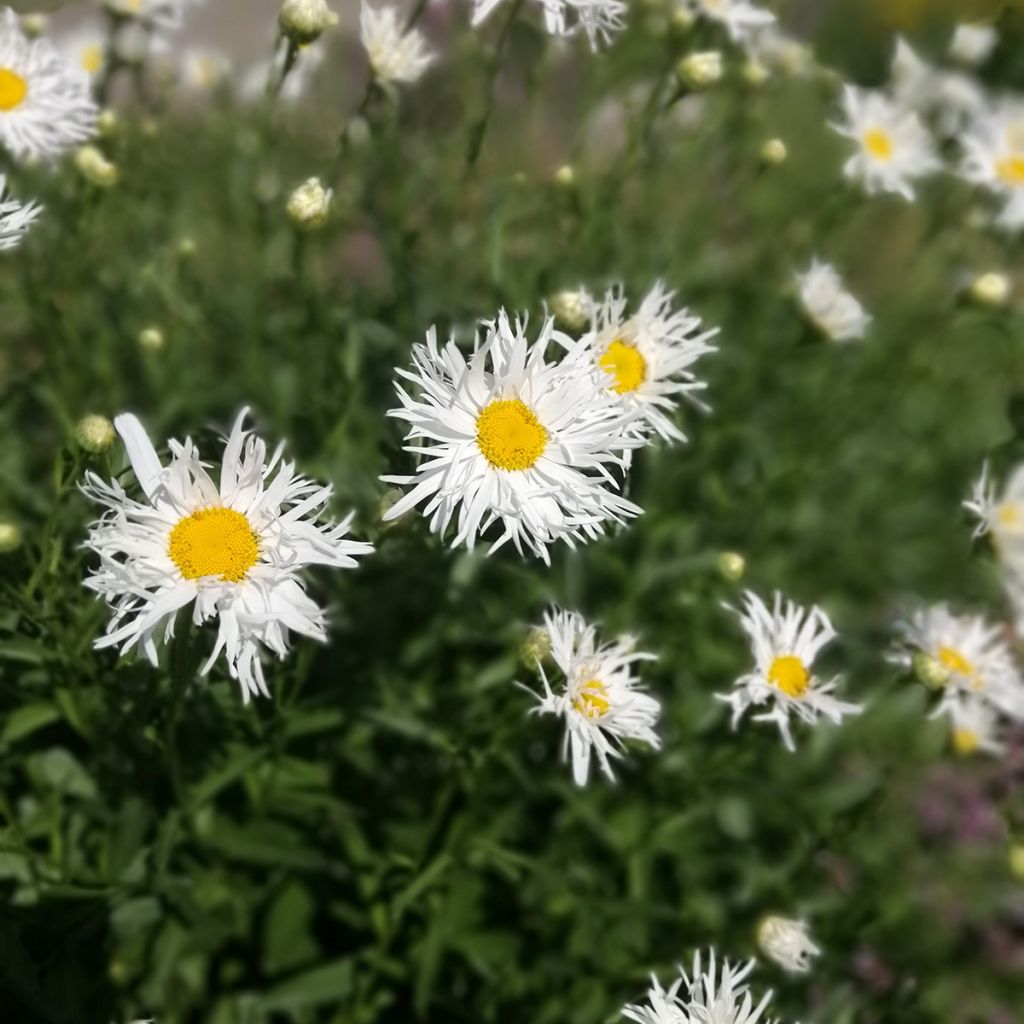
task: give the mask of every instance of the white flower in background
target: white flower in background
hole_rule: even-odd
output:
[[[292,192],[286,205],[286,211],[289,218],[296,227],[309,231],[319,229],[325,225],[329,217],[333,193],[332,189],[325,189],[318,178],[312,176]]]
[[[899,106],[916,112],[922,116],[932,118],[943,136],[951,138],[958,136],[971,120],[988,107],[989,101],[984,89],[976,79],[964,73],[942,70],[924,61],[901,36],[897,41],[891,68],[890,87],[893,98]]]
[[[963,138],[964,158],[961,172],[968,181],[980,185],[1005,201],[997,221],[999,225],[1009,230],[1016,230],[1024,226],[1024,101],[1015,98],[1005,100],[992,111],[976,120]]]
[[[316,76],[325,58],[325,48],[321,45],[299,46],[297,58],[282,87],[278,97],[279,101],[293,103],[307,96],[311,90]],[[283,70],[285,57],[285,50],[278,50],[270,60],[263,61],[251,66],[241,80],[239,87],[239,96],[248,101],[258,101],[265,96],[268,80],[275,82],[279,80]]]
[[[847,84],[842,95],[845,120],[831,126],[840,134],[854,141],[857,149],[844,166],[845,176],[862,184],[868,192],[896,192],[911,201],[915,196],[913,182],[918,178],[933,172],[940,167],[931,138],[916,113],[898,104],[880,92],[859,89]]]
[[[408,450],[421,459],[414,475],[381,477],[383,481],[412,489],[383,516],[389,522],[424,501],[431,531],[442,535],[455,517],[458,529],[451,546],[465,545],[472,550],[478,537],[496,523],[502,531],[490,548],[491,553],[510,540],[518,552],[528,551],[548,562],[548,545],[558,539],[572,545],[601,536],[608,521],[620,522],[643,511],[618,493],[611,466],[623,467],[622,451],[643,444],[632,429],[632,417],[606,387],[604,376],[596,367],[569,356],[561,366],[545,361],[545,350],[552,340],[571,349],[571,341],[546,320],[535,344],[527,343],[524,321],[511,323],[503,310],[495,321],[485,323],[486,333],[468,360],[452,339],[440,349],[434,327],[427,333],[427,343],[413,346],[413,370],[397,370],[399,376],[416,387],[413,395],[396,381],[401,406],[388,414],[410,423]]]
[[[1002,754],[1005,748],[999,739],[999,719],[997,713],[984,701],[975,697],[965,697],[950,706],[951,740],[954,751],[962,756],[969,756],[980,751],[997,755]]]
[[[743,611],[737,610],[743,628],[751,640],[755,669],[737,679],[733,692],[715,695],[732,706],[734,729],[748,708],[770,708],[753,716],[755,721],[775,721],[787,748],[795,750],[788,719],[792,713],[811,725],[822,715],[838,724],[847,716],[861,713],[860,705],[840,701],[831,695],[838,683],[838,676],[824,682],[813,673],[813,663],[819,652],[836,634],[825,612],[816,606],[805,609],[775,593],[773,608],[769,609],[755,593],[745,591]]]
[[[376,9],[366,0],[362,0],[360,19],[361,40],[367,53],[371,69],[376,79],[383,84],[403,82],[410,83],[418,80],[434,59],[434,55],[428,51],[424,36],[415,29],[405,30],[397,10],[390,6]]]
[[[183,53],[180,60],[180,77],[183,84],[188,88],[197,92],[212,92],[228,79],[230,71],[230,62],[225,55],[215,50],[190,48]]]
[[[184,11],[189,5],[201,3],[203,0],[102,0],[104,7],[118,17],[137,21],[155,28],[164,29],[173,29],[181,24]]]
[[[775,21],[775,14],[746,0],[684,0],[684,5],[693,12],[718,23],[724,27],[734,42],[747,42],[754,33]]]
[[[56,39],[57,48],[71,66],[84,72],[91,78],[95,78],[103,72],[106,62],[106,46],[103,31],[99,26],[91,23],[81,24],[73,31]]]
[[[762,919],[758,926],[756,936],[758,946],[763,954],[785,970],[792,973],[806,973],[810,968],[812,959],[820,954],[822,950],[811,940],[808,923],[803,920],[796,920],[774,915],[769,915]]]
[[[645,434],[653,432],[668,440],[685,442],[686,438],[670,417],[675,411],[678,399],[690,397],[707,386],[695,376],[692,368],[700,357],[716,350],[707,342],[717,335],[718,329],[702,330],[701,319],[684,308],[673,310],[674,294],[658,281],[631,315],[627,313],[627,303],[621,285],[608,290],[602,302],[591,302],[591,330],[572,349],[576,356],[589,360],[602,374],[608,389],[617,396],[626,408],[637,414],[636,429]]]
[[[650,987],[647,994],[647,1005],[629,1004],[623,1007],[621,1012],[624,1017],[638,1024],[689,1024],[678,995],[680,989],[684,981],[683,977],[678,978],[667,990],[662,988],[657,978],[652,975]]]
[[[689,990],[687,998],[683,1000],[687,1024],[759,1024],[773,994],[769,990],[756,1005],[746,980],[755,965],[752,959],[740,966],[733,965],[726,958],[722,962],[720,971],[716,971],[715,950],[709,950],[707,971],[703,970],[699,952],[694,958],[692,978],[683,971],[684,988]]]
[[[753,32],[745,42],[746,48],[753,59],[769,71],[792,76],[805,75],[817,67],[812,50],[806,44],[782,32],[773,23],[762,27]]]
[[[587,783],[592,755],[596,756],[601,770],[610,779],[614,779],[610,760],[621,756],[622,740],[637,739],[657,749],[661,744],[654,730],[661,709],[658,701],[642,690],[634,673],[636,662],[657,660],[653,654],[635,651],[635,641],[628,636],[609,643],[598,645],[595,627],[586,623],[580,614],[557,609],[545,614],[545,626],[551,641],[550,656],[565,679],[554,692],[541,663],[537,665],[544,691],[538,698],[537,713],[558,715],[564,719],[566,729],[563,747],[563,759],[571,755],[575,783],[582,786]]]
[[[0,144],[18,159],[52,157],[88,139],[94,131],[98,109],[91,97],[89,79],[85,73],[69,65],[58,53],[50,42],[44,39],[29,41],[22,32],[16,15],[7,7],[0,16]]]
[[[997,548],[1020,546],[1024,552],[1024,464],[1019,465],[1011,472],[1001,493],[997,492],[996,486],[989,476],[989,469],[986,462],[979,477],[973,485],[971,497],[962,504],[979,520],[973,535],[976,539],[991,532]]]
[[[138,419],[128,414],[114,419],[146,501],[132,500],[117,481],[107,483],[89,471],[82,491],[108,509],[91,528],[87,544],[101,559],[85,584],[104,598],[114,612],[105,634],[94,643],[97,648],[117,646],[122,654],[138,647],[155,666],[160,633],[165,644],[172,637],[177,610],[193,604],[192,621],[198,625],[217,619],[217,640],[202,673],[207,673],[223,650],[231,676],[239,681],[245,703],[254,695],[268,694],[259,652],[264,646],[282,659],[287,653],[290,631],[319,640],[326,640],[324,612],[307,596],[300,573],[308,565],[354,568],[356,556],[371,553],[371,545],[344,539],[352,516],[337,525],[318,522],[332,490],[296,474],[294,463],[283,461],[281,445],[268,460],[265,442],[244,429],[244,409],[227,437],[218,480],[212,478],[191,439],[169,442],[171,462],[163,466]]]
[[[862,338],[871,322],[871,318],[857,299],[846,289],[840,276],[831,264],[814,259],[806,271],[796,275],[800,303],[806,315],[815,327],[832,340],[844,342]]]
[[[580,287],[574,290],[564,290],[552,295],[549,301],[550,310],[559,324],[566,329],[574,332],[582,330],[589,324],[594,308],[594,299],[585,288]]]
[[[608,44],[616,34],[624,28],[627,4],[618,0],[534,0],[542,8],[547,32],[557,36],[571,36],[583,31],[587,36],[592,48],[596,49],[601,44]],[[475,27],[483,22],[504,0],[473,0],[474,6],[472,23]]]
[[[6,177],[0,173],[0,251],[11,249],[19,245],[34,220],[42,212],[42,208],[33,202],[22,203],[6,194]]]
[[[949,46],[949,54],[951,58],[965,65],[973,67],[980,65],[988,59],[998,42],[999,36],[995,26],[982,24],[962,24],[957,26]]]

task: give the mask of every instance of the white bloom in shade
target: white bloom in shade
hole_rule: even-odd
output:
[[[170,29],[178,27],[181,23],[184,9],[191,4],[198,4],[202,0],[102,0],[103,6],[113,14],[121,18],[135,20],[158,29]]]
[[[796,275],[800,303],[808,319],[825,335],[832,340],[844,342],[862,338],[871,322],[871,318],[857,299],[845,287],[836,269],[830,264],[814,259],[806,271]]]
[[[860,89],[847,85],[843,94],[844,121],[832,126],[840,134],[854,141],[856,149],[843,168],[845,176],[860,183],[870,192],[896,192],[911,201],[915,195],[913,183],[917,178],[934,172],[940,166],[931,138],[916,113],[896,103],[880,92]]]
[[[954,751],[962,756],[969,756],[980,751],[997,755],[1002,754],[1005,748],[999,739],[999,719],[997,713],[984,701],[975,697],[966,697],[951,705],[949,709],[951,725],[951,741]]]
[[[325,48],[320,45],[299,46],[297,58],[282,87],[278,99],[283,102],[292,103],[302,99],[310,92],[325,56]],[[268,80],[275,82],[280,80],[286,55],[282,48],[269,60],[260,62],[250,67],[242,77],[239,86],[239,96],[248,101],[257,101],[265,96]]]
[[[788,972],[795,973],[805,973],[810,969],[812,959],[820,954],[821,950],[811,939],[807,922],[769,914],[758,925],[756,937],[758,946],[764,955]]]
[[[775,21],[775,17],[773,13],[746,0],[687,0],[690,9],[703,16],[722,25],[734,42],[746,42],[754,33]]]
[[[924,116],[933,118],[940,132],[947,137],[957,137],[970,121],[990,105],[985,91],[975,78],[965,73],[942,70],[924,61],[901,36],[897,41],[891,68],[891,94],[898,105]]]
[[[621,285],[610,289],[601,302],[591,304],[591,330],[573,350],[575,354],[591,361],[601,373],[610,392],[616,395],[626,408],[637,414],[636,427],[642,434],[656,433],[666,440],[685,441],[685,437],[670,417],[675,410],[678,398],[689,398],[707,386],[695,376],[692,368],[700,357],[716,350],[707,343],[718,334],[718,329],[702,330],[701,319],[684,308],[673,309],[674,294],[658,281],[631,315],[627,313],[627,303]]]
[[[962,24],[957,26],[950,43],[949,50],[950,57],[963,64],[973,67],[979,65],[988,59],[998,42],[999,37],[995,26],[983,24]]]
[[[114,419],[145,501],[131,499],[117,481],[108,483],[87,472],[83,491],[108,509],[91,529],[87,544],[101,560],[85,584],[106,599],[113,613],[105,635],[96,641],[96,648],[119,647],[122,654],[138,647],[156,665],[158,640],[172,637],[176,612],[191,603],[197,626],[216,618],[219,632],[203,673],[207,673],[223,650],[231,676],[239,681],[245,703],[254,695],[269,695],[259,654],[263,646],[282,658],[287,654],[289,632],[325,641],[325,614],[307,595],[300,573],[308,565],[354,568],[356,556],[369,554],[372,546],[344,539],[352,516],[337,525],[318,522],[332,490],[296,474],[294,463],[283,461],[281,445],[268,460],[266,443],[243,428],[247,410],[241,411],[226,441],[218,481],[209,474],[192,440],[169,442],[171,461],[164,467],[139,421],[130,414]]]
[[[722,54],[718,51],[691,52],[681,60],[677,67],[677,77],[683,85],[696,89],[705,88],[719,81],[723,73]]]
[[[618,0],[534,0],[542,8],[547,32],[557,36],[573,36],[581,31],[586,34],[592,48],[596,49],[601,44],[609,44],[613,37],[624,28],[624,19],[627,9],[627,4]],[[473,26],[480,25],[503,0],[474,0]]]
[[[979,275],[970,282],[968,289],[968,294],[973,301],[980,305],[992,308],[997,308],[1005,306],[1010,297],[1013,286],[1010,280],[1005,274],[993,270]]]
[[[390,6],[376,9],[366,0],[362,0],[360,20],[361,41],[366,50],[373,75],[382,83],[414,82],[419,79],[434,59],[434,55],[427,50],[425,39],[419,31],[412,29],[405,31],[396,9]]]
[[[961,172],[968,181],[982,186],[1005,202],[996,223],[1009,230],[1017,230],[1024,226],[1024,101],[1013,99],[1003,101],[992,111],[976,120],[964,137],[963,144],[965,154]]]
[[[821,714],[838,724],[846,716],[860,713],[863,709],[858,705],[841,701],[831,695],[838,682],[838,677],[823,682],[813,673],[813,663],[819,652],[836,634],[827,615],[819,607],[803,608],[776,592],[771,610],[755,593],[745,591],[743,611],[737,611],[743,628],[750,638],[755,662],[754,670],[740,677],[731,693],[715,695],[733,707],[733,728],[748,709],[769,706],[770,709],[753,716],[755,721],[775,721],[787,748],[795,749],[789,726],[790,713],[812,725]]]
[[[65,62],[50,42],[44,39],[29,41],[22,33],[16,15],[7,7],[0,16],[0,144],[18,159],[52,157],[88,139],[94,130],[98,109],[90,95],[88,75]]]
[[[415,385],[413,395],[396,381],[401,406],[388,413],[410,424],[408,450],[421,458],[414,475],[382,477],[383,481],[412,488],[383,518],[389,522],[424,501],[431,531],[442,535],[455,517],[458,529],[451,546],[474,547],[477,537],[496,523],[502,529],[490,552],[510,541],[521,554],[526,550],[548,562],[548,545],[557,539],[572,545],[600,536],[609,521],[620,522],[643,511],[620,495],[610,467],[623,467],[622,451],[643,444],[631,429],[633,418],[606,387],[603,373],[570,354],[560,366],[545,361],[545,349],[553,341],[571,349],[572,343],[546,320],[535,344],[527,343],[524,321],[511,323],[503,310],[495,321],[485,323],[485,335],[468,360],[452,340],[439,349],[435,328],[428,332],[426,345],[414,345],[412,371],[398,369],[399,377]]]
[[[32,223],[42,211],[41,207],[32,202],[24,204],[6,195],[6,180],[4,175],[0,174],[0,251],[11,249],[19,245]]]
[[[574,780],[580,787],[587,783],[592,753],[596,757],[603,773],[612,780],[611,759],[621,757],[622,740],[637,739],[657,749],[661,744],[654,730],[660,711],[659,701],[640,689],[633,670],[636,662],[655,660],[654,655],[636,651],[634,639],[627,637],[606,644],[598,645],[595,627],[587,624],[579,613],[552,609],[545,617],[545,626],[551,642],[550,656],[565,679],[557,691],[553,690],[541,663],[537,665],[544,691],[538,698],[537,713],[558,715],[564,719],[566,730],[563,748],[563,759],[571,752]]]
[[[991,532],[996,545],[1000,550],[1021,547],[1024,551],[1024,464],[1018,466],[1011,472],[1001,493],[997,492],[996,484],[990,478],[987,462],[973,486],[971,497],[962,504],[979,520],[973,535],[976,539]]]
[[[104,70],[106,62],[105,43],[102,30],[96,24],[90,23],[78,27],[75,31],[57,40],[57,47],[70,65],[84,72],[91,78],[95,78]]]
[[[753,58],[768,70],[791,76],[806,75],[817,67],[812,51],[806,44],[782,32],[772,23],[756,30],[745,42],[745,46]]]

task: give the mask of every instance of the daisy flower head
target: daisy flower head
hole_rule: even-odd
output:
[[[90,79],[94,79],[102,73],[106,64],[106,46],[102,30],[97,24],[91,22],[80,26],[75,30],[57,40],[57,47],[70,65],[85,73]]]
[[[700,952],[695,955],[691,976],[681,969],[684,990],[688,990],[688,995],[682,999],[687,1024],[772,1024],[764,1015],[773,993],[768,991],[756,1004],[747,981],[755,963],[752,959],[741,965],[734,965],[727,959],[722,960],[720,968],[716,970],[716,956],[713,949],[708,954],[707,969],[704,971]]]
[[[0,251],[11,249],[19,245],[34,220],[42,212],[42,208],[33,202],[23,204],[6,194],[6,177],[0,173]]]
[[[169,442],[171,461],[164,466],[136,416],[128,414],[114,419],[145,500],[132,499],[117,481],[107,482],[88,472],[82,490],[107,510],[91,528],[87,545],[101,560],[85,584],[104,598],[113,612],[105,634],[94,643],[97,648],[118,647],[122,655],[138,647],[156,665],[159,640],[169,641],[178,610],[192,604],[192,620],[197,626],[216,619],[218,635],[202,673],[208,673],[222,651],[247,703],[253,695],[269,695],[260,658],[263,647],[282,658],[287,654],[290,631],[318,640],[326,640],[324,613],[306,592],[300,571],[313,564],[352,569],[356,556],[370,554],[371,545],[345,539],[352,516],[337,524],[319,522],[332,490],[297,474],[294,463],[282,460],[283,445],[268,458],[266,443],[244,427],[247,410],[241,411],[226,442],[217,479],[212,476],[191,439]]]
[[[201,93],[209,93],[214,91],[226,81],[230,73],[230,63],[227,57],[218,51],[207,49],[189,48],[180,55],[179,72],[180,81],[189,89]]]
[[[1019,547],[1024,554],[1024,464],[1014,467],[1000,493],[990,474],[987,462],[973,486],[971,496],[963,502],[964,507],[978,519],[974,532],[975,539],[990,533],[998,550],[1003,551]]]
[[[846,178],[859,182],[869,193],[894,192],[909,200],[915,197],[914,180],[938,170],[939,162],[930,136],[916,113],[895,102],[881,92],[859,89],[847,84],[843,94],[843,121],[832,126],[837,132],[855,143],[856,149],[843,168]]]
[[[964,158],[960,172],[970,182],[981,186],[1002,200],[1004,205],[997,219],[997,225],[1014,232],[1024,226],[1024,100],[1008,99],[975,120],[963,138]]]
[[[759,949],[769,959],[790,973],[806,973],[810,968],[813,958],[821,954],[821,950],[811,939],[809,927],[806,921],[791,919],[775,915],[769,915],[762,919],[757,928],[756,938]]]
[[[673,310],[674,294],[658,281],[634,313],[629,316],[621,285],[610,289],[601,302],[592,304],[590,331],[574,349],[575,354],[592,362],[604,378],[606,388],[617,396],[624,406],[637,414],[636,428],[644,434],[655,433],[667,440],[686,441],[685,436],[670,418],[679,397],[690,397],[707,386],[695,376],[692,367],[700,357],[716,349],[707,343],[718,334],[718,329],[702,330],[702,320],[685,309]]]
[[[563,747],[563,759],[571,752],[574,780],[579,787],[587,783],[592,755],[596,757],[602,772],[610,779],[614,778],[610,761],[621,756],[622,740],[637,739],[658,750],[660,742],[654,730],[660,711],[659,702],[640,688],[634,669],[637,662],[657,660],[654,655],[637,651],[632,637],[623,637],[613,642],[599,645],[595,627],[587,624],[580,614],[555,608],[545,615],[545,626],[551,641],[550,656],[564,679],[557,690],[553,690],[541,663],[537,663],[543,686],[535,712],[562,716],[566,728]]]
[[[93,134],[99,110],[91,97],[88,76],[65,61],[49,41],[44,39],[28,40],[21,30],[17,17],[9,7],[0,14],[0,144],[17,160],[48,158],[84,142]]]
[[[844,717],[860,713],[863,709],[858,705],[841,701],[831,695],[838,683],[838,677],[823,681],[814,674],[813,664],[818,654],[836,635],[828,616],[817,606],[806,609],[776,593],[771,609],[753,592],[745,591],[743,610],[736,610],[742,627],[750,639],[755,663],[754,669],[737,679],[733,692],[716,696],[733,707],[732,722],[734,729],[748,708],[768,708],[753,716],[755,721],[775,721],[788,750],[795,750],[789,723],[790,714],[813,725],[821,714],[838,724]]]
[[[176,28],[181,24],[184,11],[187,6],[199,3],[203,0],[102,0],[104,7],[112,14],[119,18],[136,21],[151,27],[165,30]]]
[[[435,327],[428,332],[425,344],[414,345],[412,370],[397,369],[396,390],[401,404],[388,414],[409,423],[407,450],[421,457],[414,475],[384,476],[381,480],[411,489],[384,516],[385,521],[393,520],[424,501],[431,532],[443,534],[454,518],[458,528],[451,545],[473,548],[478,537],[496,524],[501,530],[489,552],[510,541],[521,555],[527,551],[549,562],[548,546],[558,539],[572,546],[603,534],[606,524],[637,516],[643,510],[620,495],[612,467],[623,468],[623,451],[643,444],[632,428],[633,415],[624,410],[596,368],[568,355],[560,365],[546,361],[545,351],[550,341],[571,349],[571,341],[554,330],[552,319],[547,317],[535,343],[527,342],[525,320],[512,323],[502,310],[495,321],[487,322],[468,359],[452,339],[440,348]],[[413,384],[412,394],[401,382]]]
[[[808,319],[820,332],[833,341],[846,342],[862,338],[871,322],[871,317],[855,296],[848,291],[834,265],[814,259],[806,271],[795,275],[800,304]]]
[[[608,44],[624,27],[627,4],[621,0],[534,0],[543,10],[546,30],[552,35],[562,37],[574,36],[582,31],[587,37],[592,49],[596,50],[601,44]],[[472,24],[477,27],[501,4],[503,0],[474,0]]]
[[[435,58],[427,49],[424,36],[416,29],[405,30],[395,7],[387,6],[377,9],[366,0],[362,0],[360,19],[361,40],[367,53],[371,69],[378,82],[387,85],[403,82],[408,83],[417,81]]]
[[[684,6],[692,12],[717,23],[723,27],[734,42],[747,43],[756,32],[775,22],[775,14],[747,0],[684,0]]]
[[[996,711],[984,701],[976,697],[968,696],[958,701],[950,707],[951,743],[955,753],[965,757],[981,752],[997,755],[1004,753],[1005,748],[999,738],[999,717]]]

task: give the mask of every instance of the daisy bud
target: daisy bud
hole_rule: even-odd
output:
[[[143,350],[152,351],[158,351],[164,346],[165,338],[161,329],[155,326],[149,326],[140,331],[138,338],[138,343]]]
[[[296,227],[303,230],[315,230],[320,228],[327,222],[333,191],[324,189],[318,178],[312,177],[293,191],[287,203],[287,214]]]
[[[550,633],[545,627],[535,626],[530,629],[520,648],[520,658],[525,665],[534,670],[550,655],[552,647]]]
[[[948,684],[950,677],[950,670],[937,659],[923,651],[918,651],[913,655],[912,664],[914,673],[917,679],[928,688],[934,690],[942,689]]]
[[[769,77],[768,69],[759,61],[754,58],[750,58],[744,64],[741,71],[744,81],[753,88],[759,88],[766,82]]]
[[[195,241],[189,236],[184,236],[179,241],[177,247],[177,254],[180,259],[185,260],[189,260],[195,256],[197,249]]]
[[[46,34],[48,27],[48,17],[42,13],[29,13],[21,16],[20,23],[23,32],[30,38],[37,38]]]
[[[1010,294],[1010,283],[1006,275],[995,272],[989,272],[981,275],[972,282],[969,289],[970,298],[979,305],[994,308],[1005,306]]]
[[[784,163],[788,156],[788,151],[786,145],[781,139],[774,138],[765,142],[761,149],[761,157],[764,163],[771,166],[775,166]]]
[[[278,16],[278,22],[281,33],[297,45],[306,45],[318,39],[324,30],[337,24],[338,16],[329,9],[324,0],[284,0]]]
[[[1013,874],[1019,878],[1024,880],[1024,841],[1019,841],[1011,844],[1008,854],[1010,868]]]
[[[13,523],[5,521],[0,521],[0,554],[5,554],[13,552],[19,548],[22,542],[22,534],[20,528]]]
[[[116,185],[118,178],[118,170],[115,164],[109,161],[97,147],[92,145],[85,145],[78,150],[75,155],[75,165],[83,177],[92,184],[102,188],[108,188]]]
[[[745,570],[745,560],[739,553],[730,551],[720,553],[717,559],[717,569],[724,579],[731,582],[737,582],[743,577]]]
[[[671,18],[670,24],[674,33],[681,36],[687,34],[693,29],[696,19],[692,11],[682,5],[676,9]]]
[[[348,123],[345,130],[346,141],[354,148],[360,148],[364,147],[371,137],[371,133],[369,124],[365,118],[360,116],[354,116]]]
[[[549,303],[551,311],[561,326],[570,331],[580,331],[588,325],[590,317],[589,298],[583,290],[566,290],[557,293],[550,298]]]
[[[703,89],[719,81],[723,73],[722,57],[720,51],[704,51],[692,53],[680,61],[677,67],[677,76],[681,84],[691,89]]]
[[[97,128],[100,135],[108,138],[114,135],[118,127],[118,117],[116,112],[111,109],[105,109],[100,112],[97,121]]]
[[[822,952],[810,938],[807,922],[772,915],[762,919],[757,928],[757,944],[764,956],[771,960],[790,973],[804,973],[809,969],[811,959]]]
[[[75,428],[74,435],[76,441],[81,448],[90,453],[99,454],[109,450],[113,445],[116,438],[116,434],[112,422],[102,415],[88,415],[79,421]]]
[[[555,173],[553,177],[555,184],[565,188],[571,188],[575,183],[575,173],[572,165],[567,164],[560,167]]]

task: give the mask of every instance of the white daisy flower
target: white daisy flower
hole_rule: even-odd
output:
[[[287,654],[289,631],[319,640],[326,640],[324,613],[306,594],[300,572],[308,565],[354,568],[356,556],[371,553],[371,545],[344,539],[353,516],[336,525],[317,522],[332,491],[296,474],[294,463],[282,461],[282,445],[267,459],[266,443],[243,428],[247,410],[242,410],[227,438],[218,481],[212,478],[191,439],[169,442],[171,461],[164,467],[139,421],[132,415],[117,416],[115,423],[146,501],[132,500],[117,481],[106,483],[90,471],[82,490],[108,510],[92,528],[86,545],[100,556],[100,564],[85,583],[108,601],[113,613],[105,635],[96,641],[96,648],[119,647],[122,654],[139,647],[155,666],[160,631],[165,644],[173,634],[176,611],[192,603],[194,624],[217,619],[218,635],[202,673],[207,673],[223,650],[231,676],[239,681],[245,703],[254,695],[269,695],[259,655],[264,646],[281,658]]]
[[[857,149],[844,166],[845,176],[862,184],[869,193],[895,192],[912,201],[915,195],[913,182],[918,178],[936,171],[939,166],[931,138],[917,114],[903,107],[879,92],[859,89],[847,84],[842,95],[845,120],[831,126],[840,134],[854,141]]]
[[[804,312],[813,325],[827,337],[834,341],[846,342],[862,338],[870,324],[872,319],[858,300],[845,287],[840,276],[832,264],[814,259],[806,272],[796,274],[799,299]]]
[[[999,718],[996,712],[983,700],[976,697],[966,697],[951,705],[949,711],[951,726],[951,741],[954,751],[962,756],[969,756],[980,751],[997,755],[1004,753],[1005,748],[999,738]]]
[[[778,29],[774,22],[762,27],[751,33],[744,43],[748,52],[764,69],[792,76],[807,75],[817,67],[813,52],[807,44],[790,36]]]
[[[6,177],[0,173],[0,251],[11,249],[19,245],[32,223],[42,211],[41,207],[34,202],[22,203],[6,194]]]
[[[621,1012],[624,1017],[639,1024],[689,1024],[678,994],[684,982],[683,977],[677,978],[667,990],[662,988],[656,976],[652,975],[651,980],[652,984],[647,993],[647,1005],[629,1004],[623,1007]]]
[[[587,35],[591,47],[595,49],[601,44],[609,44],[614,36],[624,28],[624,19],[628,5],[620,0],[534,0],[543,10],[546,29],[551,34],[557,36],[572,36],[581,31]],[[503,0],[473,0],[474,6],[472,22],[474,26],[480,25]]]
[[[212,92],[225,81],[230,73],[230,62],[224,54],[214,50],[190,48],[183,53],[180,60],[180,79],[186,87],[197,92]]]
[[[1015,98],[1005,100],[989,113],[977,119],[963,138],[965,155],[960,173],[969,181],[979,185],[1006,201],[996,223],[1009,230],[1016,230],[1024,226],[1024,101]]]
[[[959,24],[954,32],[949,47],[949,56],[960,63],[971,67],[975,67],[985,62],[991,54],[1000,39],[995,26],[983,24]]]
[[[118,17],[135,20],[159,29],[176,29],[181,23],[185,9],[191,5],[201,3],[203,0],[102,0],[104,7]]]
[[[998,493],[995,483],[990,479],[987,462],[973,486],[971,497],[962,504],[979,520],[973,535],[976,539],[989,533],[993,535],[997,548],[1013,547],[1024,543],[1024,464],[1018,465],[1009,475],[1002,492]]]
[[[0,16],[0,144],[18,159],[52,157],[87,140],[93,133],[99,110],[90,95],[89,80],[85,73],[68,65],[47,39],[29,40],[24,36],[15,13],[8,7]]]
[[[632,414],[625,412],[598,369],[570,355],[559,366],[545,361],[545,350],[552,340],[570,349],[572,343],[546,320],[535,344],[528,344],[523,320],[512,325],[503,310],[496,321],[484,323],[486,334],[468,360],[452,340],[439,349],[435,327],[427,333],[427,344],[413,346],[413,370],[397,370],[400,377],[416,386],[411,396],[398,381],[395,386],[402,405],[388,414],[410,423],[408,450],[422,458],[414,475],[381,477],[383,481],[412,488],[383,518],[391,521],[425,500],[431,531],[442,535],[457,516],[457,532],[451,547],[464,544],[472,550],[479,535],[497,523],[503,530],[490,548],[491,553],[510,540],[521,555],[526,549],[548,562],[548,545],[558,539],[571,545],[601,536],[608,521],[620,522],[643,511],[620,495],[610,467],[623,467],[622,451],[643,444],[632,428]]]
[[[396,9],[390,6],[376,9],[366,0],[362,0],[360,20],[361,41],[367,53],[371,69],[376,79],[383,84],[408,83],[417,81],[434,59],[434,55],[427,50],[425,37],[418,30],[412,29],[406,31]]]
[[[776,20],[773,13],[746,0],[684,0],[684,6],[693,12],[718,23],[724,27],[733,41],[743,43],[751,39],[753,34]]]
[[[766,957],[790,973],[806,973],[810,968],[812,959],[820,954],[821,950],[812,940],[807,922],[803,920],[796,920],[774,915],[769,915],[762,919],[758,926],[756,936],[758,947]]]
[[[102,73],[106,64],[106,45],[102,28],[92,23],[86,23],[78,26],[74,31],[60,37],[56,41],[56,46],[69,64],[94,79]]]
[[[658,281],[634,313],[627,316],[627,303],[621,286],[610,289],[601,303],[591,303],[591,330],[574,349],[576,355],[593,363],[603,375],[608,389],[629,409],[639,415],[635,426],[643,433],[655,432],[666,440],[685,441],[686,437],[670,418],[680,397],[691,397],[707,385],[698,380],[691,368],[700,357],[717,349],[706,343],[718,334],[718,328],[701,331],[702,320],[685,309],[672,310],[674,294]]]
[[[755,593],[745,591],[743,611],[736,610],[743,628],[750,638],[755,662],[755,669],[737,679],[733,693],[715,695],[732,706],[734,729],[748,708],[770,706],[768,710],[753,716],[755,721],[775,721],[787,748],[795,751],[789,725],[790,713],[813,725],[821,714],[838,724],[845,716],[860,714],[862,706],[841,701],[831,695],[838,683],[838,676],[824,682],[813,673],[813,663],[820,650],[836,636],[828,616],[817,605],[808,610],[797,605],[776,592],[771,610]]]
[[[656,660],[656,655],[635,651],[635,639],[625,636],[613,642],[598,645],[595,627],[587,624],[581,615],[556,608],[545,614],[545,626],[551,642],[550,656],[564,678],[556,693],[552,688],[541,663],[537,663],[544,690],[543,695],[534,694],[539,703],[535,713],[559,715],[565,720],[566,730],[563,747],[563,759],[571,752],[574,778],[577,785],[584,786],[588,779],[591,754],[595,755],[604,774],[613,780],[610,760],[621,756],[622,740],[637,739],[658,750],[660,742],[654,730],[660,711],[659,702],[640,688],[633,667],[637,662]]]

